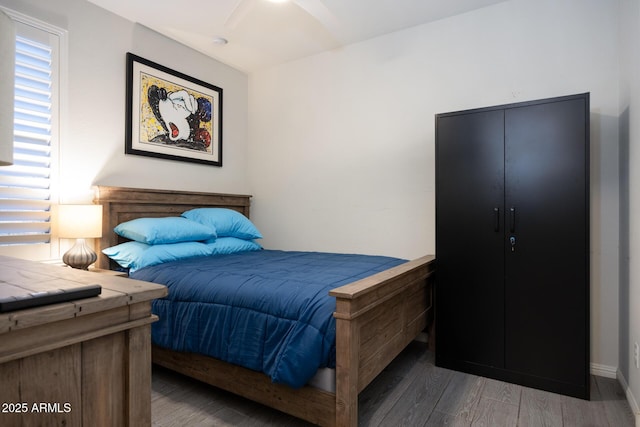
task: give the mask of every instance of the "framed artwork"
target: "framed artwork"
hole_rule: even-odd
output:
[[[126,116],[125,153],[218,166],[222,166],[222,102],[223,90],[216,86],[202,81],[127,52]]]

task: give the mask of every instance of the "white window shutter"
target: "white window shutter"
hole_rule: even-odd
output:
[[[52,199],[51,195],[52,161],[52,46],[17,35],[16,40],[14,125],[14,162],[12,166],[0,167],[0,245],[7,245],[41,243],[49,243],[51,239],[51,215]]]

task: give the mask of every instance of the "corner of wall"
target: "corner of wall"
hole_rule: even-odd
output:
[[[628,402],[632,412],[635,418],[635,423],[636,427],[640,427],[640,408],[637,400],[629,386],[624,376],[619,369],[617,372],[617,379],[625,393]]]

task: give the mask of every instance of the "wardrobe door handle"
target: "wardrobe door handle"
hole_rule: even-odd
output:
[[[515,207],[511,207],[510,210],[510,232],[513,233],[515,232],[516,211]]]
[[[500,217],[499,212],[500,212],[499,208],[495,208],[493,209],[494,217],[494,230],[495,232],[499,232],[500,222]]]

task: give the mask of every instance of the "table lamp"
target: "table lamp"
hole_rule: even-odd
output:
[[[60,238],[75,238],[77,243],[63,255],[63,262],[71,267],[79,269],[87,270],[89,265],[93,264],[97,260],[97,256],[93,249],[86,244],[85,238],[98,238],[102,237],[102,205],[58,205],[58,212],[59,224],[58,233]]]

